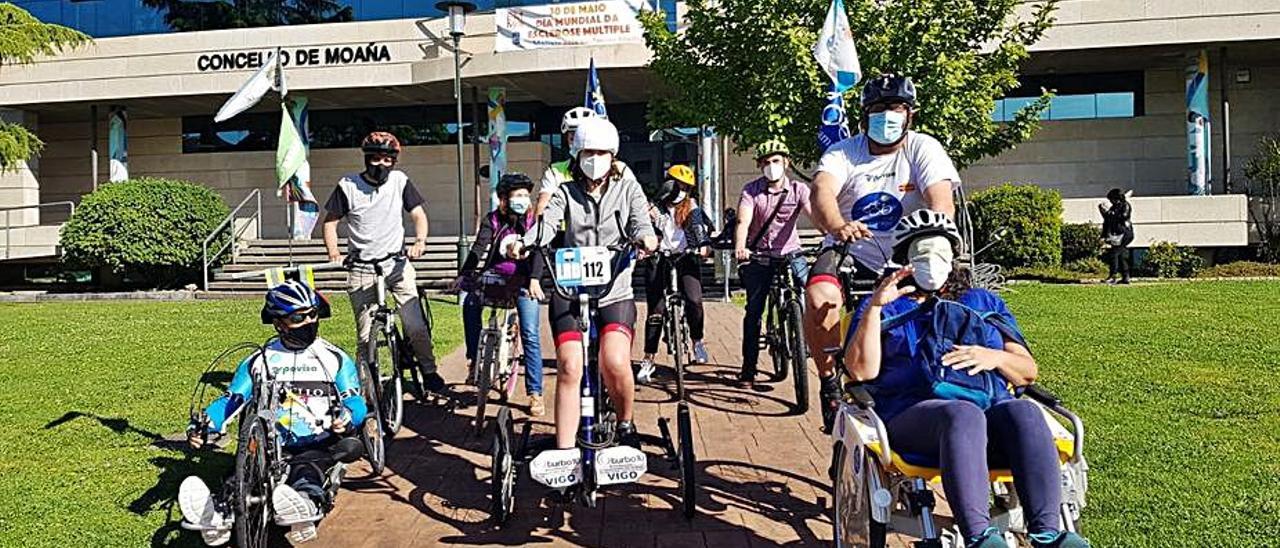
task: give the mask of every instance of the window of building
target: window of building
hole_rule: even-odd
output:
[[[1055,92],[1048,109],[1042,114],[1041,120],[1070,120],[1116,118],[1129,118],[1143,115],[1144,80],[1142,71],[1135,72],[1059,75],[1027,76],[1022,78],[1022,86],[1010,92],[1005,98],[997,100],[991,116],[994,121],[1005,122],[1012,120],[1021,109],[1039,98],[1041,88]]]

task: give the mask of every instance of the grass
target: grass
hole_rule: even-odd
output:
[[[166,506],[183,478],[193,473],[216,480],[231,467],[231,456],[211,452],[188,459],[183,452],[155,446],[155,440],[184,430],[191,388],[214,355],[240,341],[264,341],[273,331],[258,322],[259,300],[170,302],[71,302],[0,305],[0,452],[0,546],[167,546],[193,541],[192,535],[179,535],[175,525],[165,526],[168,513],[179,520],[177,509]],[[462,342],[460,316],[456,306],[433,302],[437,351],[441,356]],[[321,336],[350,351],[354,349],[354,321],[344,295],[334,296],[334,317],[321,325]]]

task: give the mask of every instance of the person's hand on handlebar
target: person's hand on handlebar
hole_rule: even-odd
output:
[[[871,230],[865,223],[858,221],[849,221],[837,229],[833,235],[839,240],[845,242],[850,242],[865,239],[869,239],[873,237]]]
[[[750,260],[752,254],[749,250],[744,247],[736,247],[734,251],[734,255],[736,260],[740,262],[745,262]]]
[[[336,248],[327,250],[327,255],[329,263],[340,264],[344,263],[344,257],[340,251],[339,252]]]
[[[409,249],[407,254],[410,259],[418,259],[424,254],[425,250],[425,242],[421,241],[416,241]]]
[[[522,240],[517,239],[509,244],[506,250],[505,256],[509,259],[517,260],[521,260],[527,257],[529,253]]]
[[[651,236],[646,236],[637,242],[637,259],[644,259],[648,257],[657,250],[659,242],[657,236],[649,235]]]

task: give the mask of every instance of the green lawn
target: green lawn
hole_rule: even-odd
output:
[[[1084,527],[1096,546],[1274,546],[1280,535],[1280,365],[1280,340],[1274,335],[1280,312],[1280,282],[1206,282],[1125,287],[1018,285],[1005,295],[1026,329],[1042,368],[1042,380],[1086,419],[1091,492]],[[120,546],[165,545],[177,536],[166,524],[166,503],[182,478],[193,472],[215,478],[228,467],[228,456],[215,454],[188,461],[182,452],[152,447],[153,438],[183,430],[191,385],[216,352],[238,341],[264,339],[271,331],[257,323],[258,300],[197,302],[96,302],[0,305],[0,476],[0,546]],[[321,334],[348,349],[355,338],[348,306],[341,297],[335,301],[336,317],[323,325]],[[461,339],[456,307],[435,303],[440,353]]]
[[[183,477],[193,473],[216,479],[230,467],[230,456],[213,452],[189,461],[182,452],[152,446],[154,439],[184,430],[191,388],[211,359],[223,349],[242,341],[262,342],[273,332],[258,321],[259,300],[248,300],[167,302],[80,302],[0,305],[0,470],[0,546],[138,546],[190,542],[195,537],[164,528],[169,501]],[[442,355],[462,342],[460,317],[456,306],[433,301],[437,350]],[[334,317],[322,324],[320,335],[348,350],[354,350],[354,322],[345,296],[334,296]]]

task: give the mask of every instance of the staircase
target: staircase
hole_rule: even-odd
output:
[[[214,270],[207,290],[217,292],[233,292],[262,293],[266,288],[265,279],[232,280],[231,274],[262,270],[291,265],[290,241],[286,239],[251,239],[244,242],[232,261]],[[457,240],[453,237],[435,237],[427,239],[426,252],[420,259],[413,261],[419,286],[432,290],[445,290],[457,275]],[[318,265],[327,263],[328,259],[322,240],[292,241],[292,264]],[[317,289],[326,292],[345,291],[347,274],[344,270],[332,270],[314,272]],[[341,239],[338,244],[341,250],[346,253],[346,239]]]

